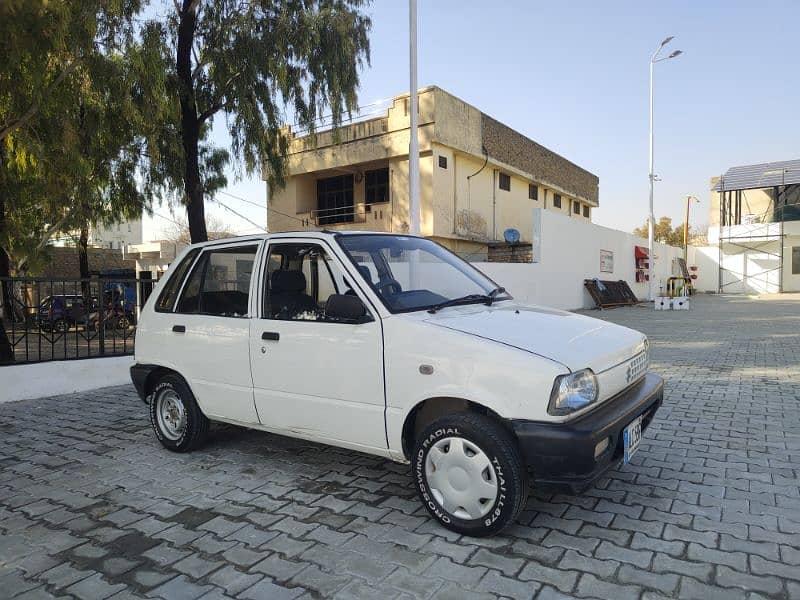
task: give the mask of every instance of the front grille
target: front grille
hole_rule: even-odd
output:
[[[631,359],[626,366],[626,370],[625,375],[627,384],[632,384],[642,377],[647,372],[649,361],[648,352],[645,350],[640,353]]]

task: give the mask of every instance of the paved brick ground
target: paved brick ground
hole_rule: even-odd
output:
[[[209,447],[188,456],[164,452],[151,435],[144,408],[129,387],[3,405],[0,415],[0,597],[177,598],[414,597],[457,598],[485,597],[716,598],[800,598],[800,301],[730,298],[699,298],[692,312],[660,313],[638,307],[592,314],[646,331],[652,339],[653,368],[668,379],[666,403],[632,464],[614,472],[581,497],[534,494],[518,524],[499,537],[485,540],[458,538],[429,521],[416,501],[406,467],[355,453],[232,428],[217,428]]]

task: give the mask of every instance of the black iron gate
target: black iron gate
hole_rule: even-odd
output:
[[[155,279],[104,277],[82,279],[0,278],[1,298],[6,298],[1,311],[3,325],[13,352],[13,361],[0,364],[21,364],[55,360],[76,359],[133,354],[136,327],[141,309],[156,283]]]

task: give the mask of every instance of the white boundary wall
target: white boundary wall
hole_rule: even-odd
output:
[[[133,356],[123,356],[47,362],[0,367],[0,404],[20,400],[38,398],[84,391],[110,386],[127,384],[131,382],[129,369],[133,362]]]
[[[635,245],[647,247],[647,240],[624,232],[603,227],[584,220],[541,209],[534,209],[533,228],[533,263],[476,263],[475,266],[508,290],[518,301],[570,310],[594,307],[594,303],[583,285],[584,279],[625,280],[640,299],[647,299],[648,282],[635,283]],[[659,287],[665,289],[666,279],[673,275],[673,259],[683,256],[683,249],[655,243],[655,295],[659,295]],[[600,272],[600,250],[613,252],[613,272]]]

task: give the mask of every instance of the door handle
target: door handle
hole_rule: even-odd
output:
[[[172,330],[173,332],[180,333],[185,333],[186,329],[187,328],[183,325],[173,325]]]
[[[279,341],[281,335],[277,332],[263,332],[261,338],[262,340]]]

